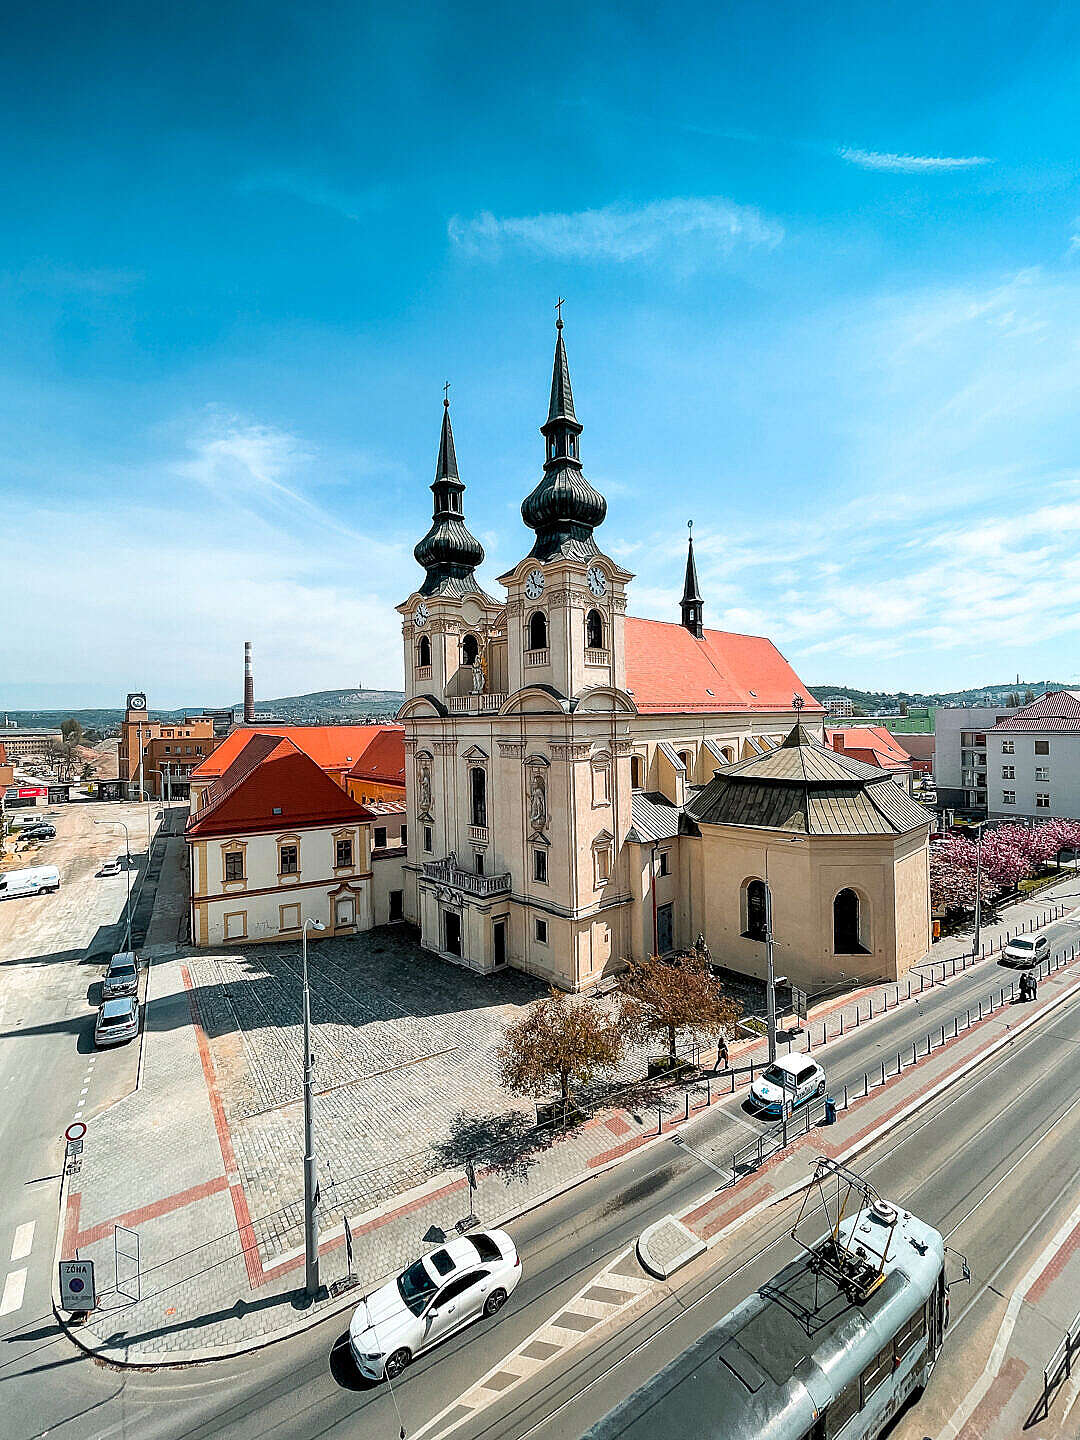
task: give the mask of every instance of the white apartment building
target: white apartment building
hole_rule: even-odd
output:
[[[1059,691],[1046,694],[1027,707],[1006,713],[985,735],[987,809],[989,816],[1040,819],[1080,817],[1080,691]]]
[[[935,713],[934,777],[938,804],[946,808],[985,812],[988,804],[988,775],[987,734],[998,724],[1024,712],[1007,710],[1003,707],[961,707],[949,708],[938,706]]]

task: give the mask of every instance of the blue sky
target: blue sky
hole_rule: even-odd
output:
[[[223,4],[24,7],[9,16],[0,66],[0,151],[5,179],[0,245],[0,498],[8,537],[7,623],[0,627],[0,704],[111,704],[144,687],[153,706],[238,699],[243,639],[254,640],[260,694],[401,682],[397,604],[418,581],[410,550],[428,524],[443,380],[449,379],[468,522],[487,550],[486,585],[529,548],[517,508],[539,474],[556,296],[561,294],[587,474],[610,501],[600,544],[636,573],[631,612],[676,617],[688,517],[694,517],[708,625],[770,634],[809,683],[948,688],[1010,677],[1080,679],[1080,403],[1080,163],[1076,147],[1080,16],[1074,6],[886,4],[518,7]]]

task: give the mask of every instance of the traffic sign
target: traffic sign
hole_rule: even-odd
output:
[[[59,1262],[60,1302],[62,1309],[71,1312],[89,1311],[97,1307],[94,1273],[94,1265],[93,1261],[68,1260]]]
[[[84,1122],[76,1121],[71,1124],[65,1132],[65,1138],[69,1141],[81,1140],[85,1135],[87,1131],[87,1126]]]

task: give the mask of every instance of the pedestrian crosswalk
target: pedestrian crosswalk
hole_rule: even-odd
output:
[[[0,1298],[0,1317],[19,1311],[23,1303],[27,1277],[26,1266],[8,1271]],[[28,1259],[32,1250],[35,1227],[35,1221],[29,1221],[17,1226],[12,1241],[10,1255],[10,1264]]]

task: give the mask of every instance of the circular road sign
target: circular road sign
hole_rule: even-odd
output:
[[[77,1294],[81,1293],[84,1288],[84,1280],[78,1277],[71,1277],[68,1282],[69,1287],[72,1292]]]
[[[87,1125],[79,1120],[71,1124],[65,1132],[65,1139],[72,1141],[78,1140],[83,1138],[87,1131]]]

